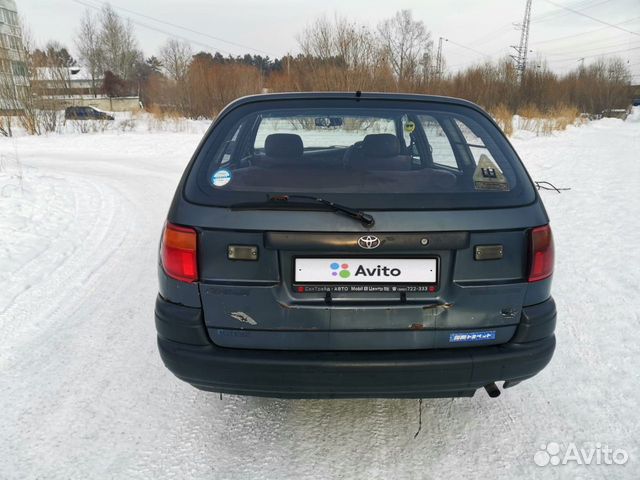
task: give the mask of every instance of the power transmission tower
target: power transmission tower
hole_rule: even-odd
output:
[[[443,57],[442,53],[443,47],[443,41],[448,41],[448,39],[441,37],[439,37],[439,39],[436,60],[436,74],[437,78],[441,78],[442,77],[443,69]]]
[[[532,0],[527,0],[524,17],[522,24],[516,26],[521,30],[520,42],[518,46],[511,46],[515,51],[517,55],[511,55],[515,62],[517,74],[518,83],[521,83],[526,66],[528,50],[529,33],[530,27],[531,14]]]

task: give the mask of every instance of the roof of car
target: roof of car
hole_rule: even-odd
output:
[[[264,101],[283,100],[318,99],[378,99],[406,101],[434,102],[465,106],[481,110],[483,109],[476,104],[467,100],[452,97],[432,95],[401,93],[375,92],[367,92],[354,91],[350,92],[298,92],[272,93],[244,96],[230,103],[224,110],[236,107],[245,104]]]

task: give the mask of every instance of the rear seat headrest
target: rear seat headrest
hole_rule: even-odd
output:
[[[363,151],[365,155],[372,157],[390,157],[399,155],[400,151],[400,144],[396,136],[392,134],[371,134],[364,137],[363,142]]]
[[[265,140],[265,154],[269,157],[278,160],[283,160],[287,161],[294,160],[299,160],[303,154],[303,143],[301,138],[299,135],[293,134],[278,133],[268,135]]]

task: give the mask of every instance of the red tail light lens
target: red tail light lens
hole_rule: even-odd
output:
[[[552,275],[554,266],[554,243],[551,229],[548,224],[547,225],[535,228],[530,232],[530,248],[531,256],[528,282],[534,282],[548,278]]]
[[[197,257],[197,233],[193,228],[182,227],[167,223],[164,230],[161,247],[161,259],[164,270],[171,277],[177,280],[191,283],[198,280]]]

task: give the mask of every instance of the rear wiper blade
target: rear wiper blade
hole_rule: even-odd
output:
[[[356,209],[315,196],[309,195],[293,195],[278,195],[270,196],[267,202],[257,203],[243,203],[231,205],[231,209],[243,209],[277,207],[287,207],[286,203],[291,199],[296,199],[309,200],[322,205],[333,211],[354,219],[359,221],[364,225],[371,228],[375,223],[374,217],[360,210]],[[290,206],[296,205],[295,203],[291,203]]]
[[[287,202],[291,199],[298,199],[311,200],[326,206],[337,213],[340,213],[346,216],[357,220],[367,227],[372,227],[375,223],[373,216],[362,211],[337,203],[325,199],[317,196],[293,194],[294,195],[279,195],[270,197],[269,200],[275,202]]]

